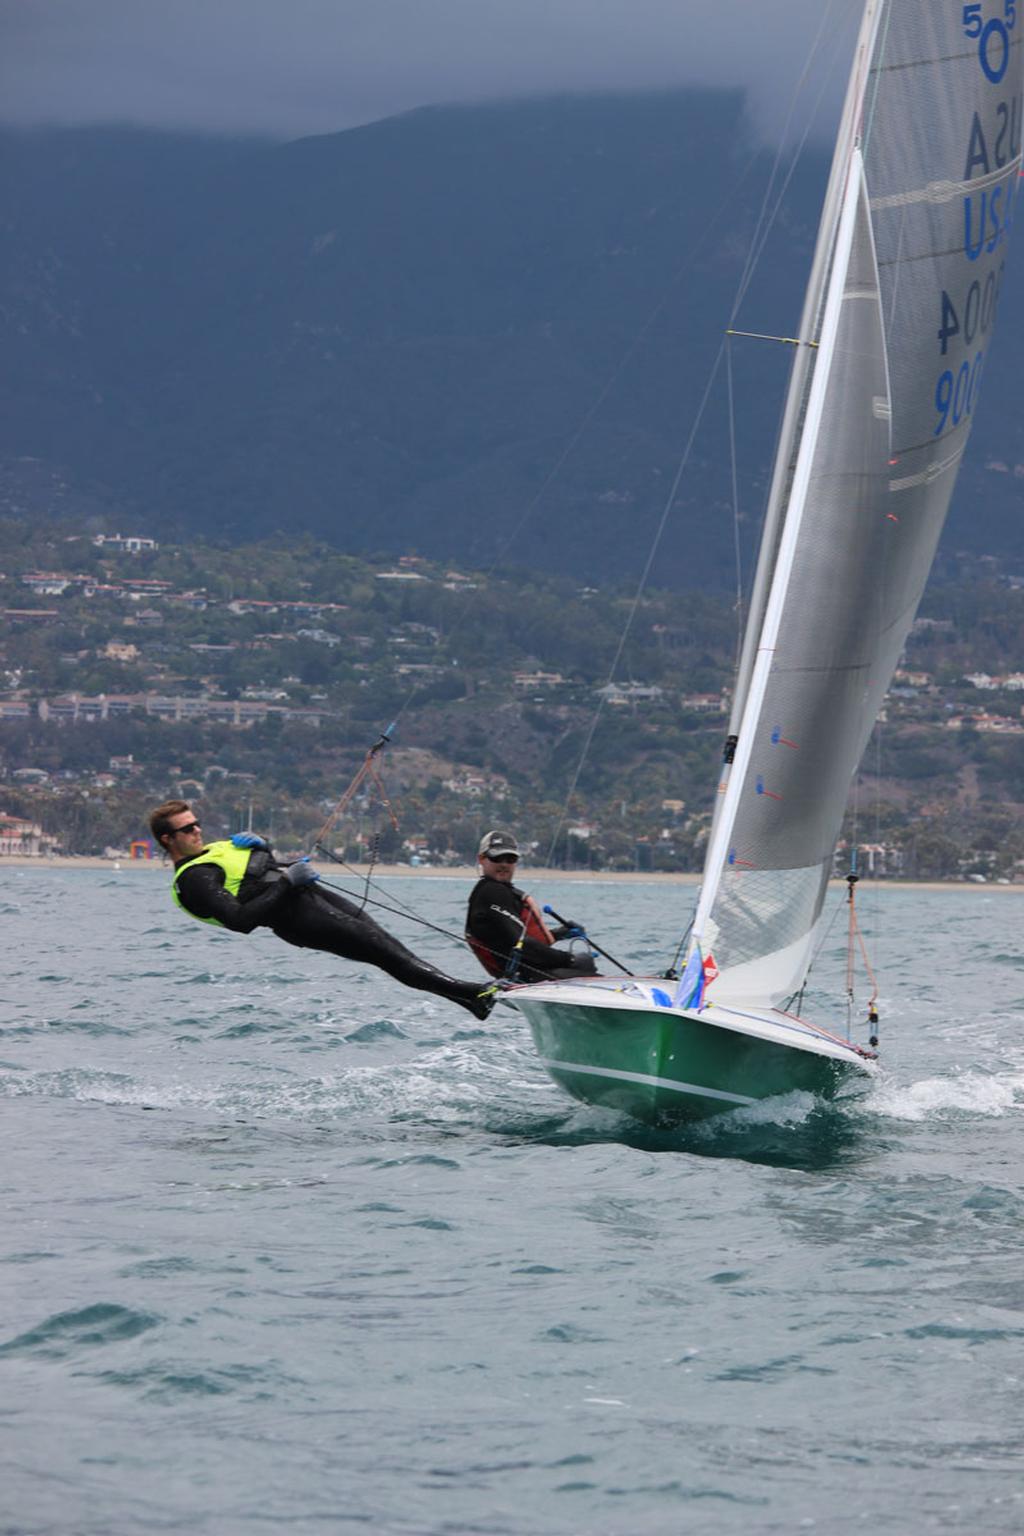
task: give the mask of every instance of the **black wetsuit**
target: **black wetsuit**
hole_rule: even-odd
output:
[[[236,898],[224,889],[224,871],[214,863],[202,863],[182,870],[177,879],[177,891],[183,906],[197,918],[213,918],[232,931],[247,934],[265,925],[286,942],[374,965],[407,986],[442,996],[465,1006],[478,1017],[485,1017],[490,999],[482,1003],[480,983],[458,981],[422,961],[344,895],[311,884],[297,889],[282,877],[279,865],[269,850],[254,849]]]
[[[494,972],[506,967],[527,922],[526,894],[513,885],[484,875],[478,880],[469,897],[466,924],[466,936],[487,950],[495,963],[489,967],[487,959],[476,951],[482,963]],[[594,962],[589,954],[578,954],[527,935],[523,941],[513,979],[518,982],[533,982],[595,974]]]

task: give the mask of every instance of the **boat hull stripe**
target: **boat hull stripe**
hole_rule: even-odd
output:
[[[540,1057],[541,1062],[549,1071],[607,1078],[640,1084],[654,1088],[665,1089],[728,1102],[740,1105],[751,1105],[757,1102],[755,1098],[748,1096],[656,1076],[623,1070],[573,1063],[555,1059]]]

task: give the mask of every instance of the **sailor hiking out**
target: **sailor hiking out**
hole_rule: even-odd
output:
[[[174,863],[172,894],[176,904],[192,917],[245,935],[266,926],[287,943],[375,966],[408,987],[438,995],[456,1003],[482,1020],[487,1017],[494,1003],[493,991],[474,982],[457,980],[421,960],[344,895],[315,886],[320,878],[306,858],[289,863],[277,861],[267,840],[248,832],[205,845],[199,821],[185,800],[170,800],[155,809],[149,819],[152,834]]]

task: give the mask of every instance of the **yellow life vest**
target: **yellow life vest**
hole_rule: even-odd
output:
[[[237,896],[253,850],[237,848],[229,839],[212,843],[203,849],[200,854],[182,863],[175,869],[172,884],[172,895],[176,904],[190,916],[197,917],[181,901],[178,891],[178,879],[185,870],[204,863],[214,864],[224,871],[224,891],[233,896]],[[224,926],[217,918],[209,917],[195,920]]]

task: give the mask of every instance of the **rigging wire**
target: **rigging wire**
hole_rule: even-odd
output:
[[[867,1006],[868,1019],[873,1031],[869,1043],[874,1047],[879,1043],[875,1031],[878,1021],[877,1007],[878,985],[871,966],[863,936],[856,913],[855,888],[860,876],[852,871],[846,877],[848,889],[847,996],[847,1029],[848,1037],[852,1032],[852,1017],[854,1002],[854,981],[855,953],[858,948],[867,975],[872,987],[872,993]]]
[[[802,983],[798,990],[789,997],[782,1005],[783,1011],[789,1011],[794,1009],[799,1014],[805,992],[813,970],[824,949],[828,942],[842,909],[841,905],[837,902],[825,931],[820,936],[815,946]]]
[[[671,278],[658,301],[626,347],[609,376],[509,533],[499,542],[494,559],[484,572],[485,581],[491,577],[513,545],[597,416],[615,385],[667,306],[672,294],[686,276],[726,211],[733,204],[736,190],[750,173],[754,162],[749,158],[738,180],[703,227],[690,252]],[[322,847],[323,839],[347,806],[368,771],[369,759],[389,742],[403,717],[425,685],[415,682],[396,712],[394,719],[370,752],[353,782],[340,798],[314,841],[315,846]],[[651,565],[685,462],[685,457],[677,473],[644,574],[644,581],[637,594],[616,654],[617,665]],[[449,646],[468,619],[471,609],[467,607],[448,635]],[[595,716],[587,740],[587,749],[592,740],[597,721]],[[712,377],[720,364],[722,351],[720,346]],[[701,417],[710,391],[710,381],[700,411]],[[572,795],[582,766],[582,761],[574,778]],[[561,829],[559,821],[552,844],[556,841]]]
[[[346,789],[341,795],[313,840],[314,847],[320,847],[341,815],[350,803],[366,778],[371,779],[378,791],[381,801],[388,813],[394,829],[398,831],[398,820],[375,765],[375,760],[388,744],[395,729],[395,722],[392,722],[367,752],[363,762]]]
[[[813,113],[809,116],[791,157],[789,167],[772,206],[772,193],[783,158],[785,141],[796,107],[796,102],[808,78],[814,57],[820,46],[835,0],[830,0],[822,14],[817,33],[791,101],[729,318],[730,328],[748,290],[766,241],[777,219],[786,193],[809,136]],[[613,683],[684,473],[686,468],[728,345],[728,327],[718,349],[659,519],[605,684],[605,690]],[[574,773],[549,845],[546,862],[550,865],[598,726],[606,698],[602,690],[583,744]],[[830,71],[825,70],[814,106],[816,111],[821,101]],[[742,591],[741,568],[737,581]]]
[[[436,934],[454,941],[462,948],[465,944],[465,936],[426,919],[388,891],[383,893],[389,896],[389,901],[398,902],[398,906],[363,895],[361,899],[361,909],[368,905],[394,916],[403,917]],[[491,953],[511,966],[513,962],[518,965],[523,936],[510,952],[492,949]],[[354,901],[357,899],[356,893],[321,876],[317,883]],[[360,873],[342,859],[325,849],[320,849],[324,856],[346,870],[358,879],[362,879]],[[618,961],[601,949],[599,952],[618,966],[628,976],[632,974]],[[511,975],[507,975],[503,980],[511,979]]]
[[[842,29],[830,27],[832,15],[836,8],[837,0],[829,0],[822,10],[817,31],[811,43],[804,66],[792,92],[779,140],[779,148],[766,186],[759,218],[739,283],[729,324],[734,324],[740,307],[746,295],[785,196],[804,151],[814,121],[839,58],[839,37]],[[791,156],[788,170],[776,197],[770,218],[767,212],[782,161],[783,149],[801,97],[821,49],[827,31],[831,34],[833,48],[832,56],[826,67],[821,70],[819,88]]]
[[[381,892],[392,902],[398,902],[397,906],[364,895],[360,899],[356,893],[321,876],[318,882],[353,901],[360,900],[362,906],[369,905],[394,916],[403,917],[433,932],[455,941],[462,947],[465,943],[464,936],[434,923],[423,917],[388,891]],[[361,881],[362,875],[344,860],[325,849],[320,849],[324,856]]]
[[[666,979],[677,979],[684,948],[693,926],[692,916],[678,943],[671,962],[665,973]]]
[[[631,603],[608,675],[605,688],[612,684],[642,599],[659,545],[669,517],[714,385],[727,343],[723,337],[705,388],[682,455],[680,459],[653,538],[642,573]],[[605,700],[603,691],[597,706],[559,819],[556,825],[548,853],[549,864],[564,823],[593,739]]]
[[[687,256],[670,279],[657,302],[625,348],[607,379],[507,535],[499,540],[493,560],[483,572],[485,583],[492,577],[510,550],[518,541],[522,532],[597,416],[621,376],[667,307],[670,297],[687,275],[727,210],[733,205],[736,191],[750,174],[754,161],[749,157],[737,180],[702,229]],[[426,685],[417,681],[407,693],[389,726],[371,752],[378,752],[393,737],[401,720]],[[314,842],[318,846],[345,809],[365,775],[367,765],[365,760],[363,768],[340,798]],[[482,592],[466,606],[447,636],[449,647],[468,621],[476,603],[482,601]]]
[[[732,347],[729,341],[726,350],[728,405],[728,423],[730,447],[731,480],[735,574],[736,581],[734,610],[736,618],[736,646],[734,662],[734,677],[738,674],[741,656],[744,626],[743,613],[744,601],[742,571],[742,559],[740,533],[740,515],[738,481],[738,459],[736,445],[734,387],[732,364]]]
[[[874,724],[875,765],[875,806],[874,839],[876,849],[883,850],[881,825],[882,817],[881,786],[882,750],[885,721],[880,717]],[[877,959],[881,956],[884,942],[884,930],[879,919],[879,880],[873,880],[870,888],[871,898],[869,909],[875,919],[873,925],[875,937],[873,947]],[[877,1002],[878,989],[869,966],[868,970],[874,989],[874,994],[868,1005],[868,1019],[873,1029],[869,1044],[877,1046],[879,1032]]]
[[[372,900],[366,893],[361,899],[364,904],[374,905],[427,927],[433,926],[410,905],[392,892],[381,886],[332,850],[317,844],[317,851],[330,862],[337,865],[358,880],[363,882],[367,893],[371,888],[398,906],[386,906],[383,902]],[[438,927],[437,931],[462,942],[462,937]],[[354,899],[354,894],[342,887],[330,886],[327,881],[329,888],[336,889]]]
[[[753,166],[753,157],[748,156],[746,164],[664,291],[660,299],[628,344],[613,370],[507,536],[499,542],[494,559],[484,574],[490,578],[516,541],[594,421],[614,387],[666,307],[670,297],[692,265]],[[722,339],[666,501],[609,671],[608,682],[613,682],[639,606],[724,355],[728,355],[730,448],[732,469],[735,553],[737,564],[737,613],[742,614],[742,584],[731,360],[727,335]],[[782,161],[784,146],[796,107],[824,35],[836,0],[827,0],[806,63],[794,90],[730,315],[733,323],[744,299],[809,135],[813,114],[809,115],[770,212],[769,208]],[[315,848],[334,860],[323,842],[367,776],[373,779],[394,826],[398,822],[372,761],[382,751],[425,684],[416,683],[402,702],[393,721],[370,750],[347,790],[343,793],[314,840]],[[595,734],[605,700],[602,695],[595,711],[546,859],[550,863]],[[370,900],[369,889],[381,889],[371,879],[373,862],[365,878],[364,906]],[[469,618],[468,608],[447,636],[449,645]],[[818,111],[830,72],[826,68],[813,108]],[[423,921],[406,906],[405,915]]]
[[[749,155],[745,164],[709,219],[705,221],[690,250],[669,279],[656,303],[628,342],[609,375],[508,533],[498,541],[494,557],[483,573],[485,581],[493,575],[520,537],[524,529],[586,434],[624,372],[663,314],[672,295],[688,275],[724,216],[734,206],[736,193],[751,173],[755,161]],[[426,684],[417,681],[400,706],[389,730],[393,731]],[[449,645],[470,616],[468,607],[449,633]]]

